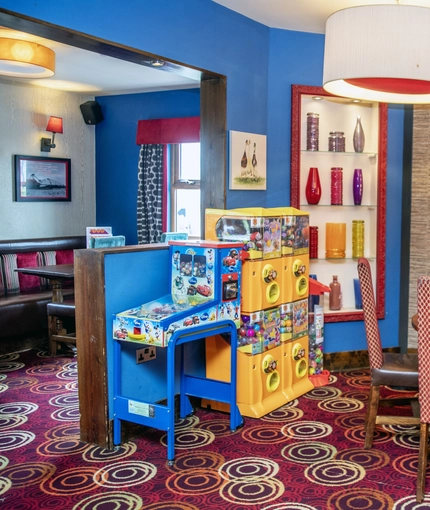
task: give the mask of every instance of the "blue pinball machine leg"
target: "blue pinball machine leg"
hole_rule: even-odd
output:
[[[116,399],[116,396],[121,394],[121,345],[119,341],[114,341],[114,354],[113,358],[114,360],[114,399]],[[113,437],[114,445],[119,445],[121,442],[121,421],[116,412],[114,412],[113,429]]]
[[[182,358],[180,365],[180,415],[182,419],[194,411],[188,396],[192,396],[210,399],[228,403],[230,407],[230,426],[232,433],[244,423],[236,402],[237,382],[237,329],[235,323],[229,319],[221,321],[215,321],[188,329],[177,330],[172,336],[167,346],[167,372],[166,376],[167,386],[166,392],[167,400],[167,406],[151,403],[147,403],[155,408],[154,417],[134,414],[128,410],[130,399],[121,395],[121,341],[114,341],[114,444],[118,446],[121,442],[121,419],[161,429],[167,431],[167,459],[169,466],[173,464],[175,456],[175,370],[176,348],[180,346]],[[183,348],[184,344],[218,334],[229,334],[231,344],[231,377],[230,382],[220,381],[191,375],[186,373],[185,369]],[[134,401],[135,404],[147,404],[144,402]]]

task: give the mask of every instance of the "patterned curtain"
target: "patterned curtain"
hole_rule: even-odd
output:
[[[164,144],[149,144],[140,146],[138,169],[138,186],[137,209],[137,232],[139,244],[158,243],[162,234],[163,194],[163,168]]]

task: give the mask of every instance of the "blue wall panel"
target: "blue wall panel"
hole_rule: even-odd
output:
[[[96,126],[96,219],[97,225],[107,225],[112,226],[114,235],[125,235],[127,245],[137,244],[137,218],[136,209],[138,180],[137,175],[139,152],[139,147],[136,143],[137,124],[139,120],[196,116],[200,115],[200,91],[198,88],[177,91],[98,97],[97,100],[101,106],[104,120]]]

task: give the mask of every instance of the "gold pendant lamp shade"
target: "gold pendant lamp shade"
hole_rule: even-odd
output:
[[[9,76],[19,78],[43,78],[52,77],[55,72],[55,53],[51,49],[34,42],[27,41],[16,39],[0,37],[0,75]]]
[[[416,104],[430,103],[430,8],[407,5],[393,5],[384,4],[352,7],[335,12],[328,19],[326,25],[323,84],[324,89],[330,93],[344,97],[389,103]]]

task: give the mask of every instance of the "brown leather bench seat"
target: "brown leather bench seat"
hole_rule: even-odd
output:
[[[68,263],[73,262],[73,250],[86,248],[86,236],[65,236],[61,237],[0,241],[0,354],[32,347],[32,338],[39,338],[46,341],[48,334],[47,304],[52,301],[52,292],[48,282],[34,277],[26,278],[14,271],[14,267],[23,267],[23,265],[46,265]],[[73,284],[63,289],[65,299],[73,299]]]

